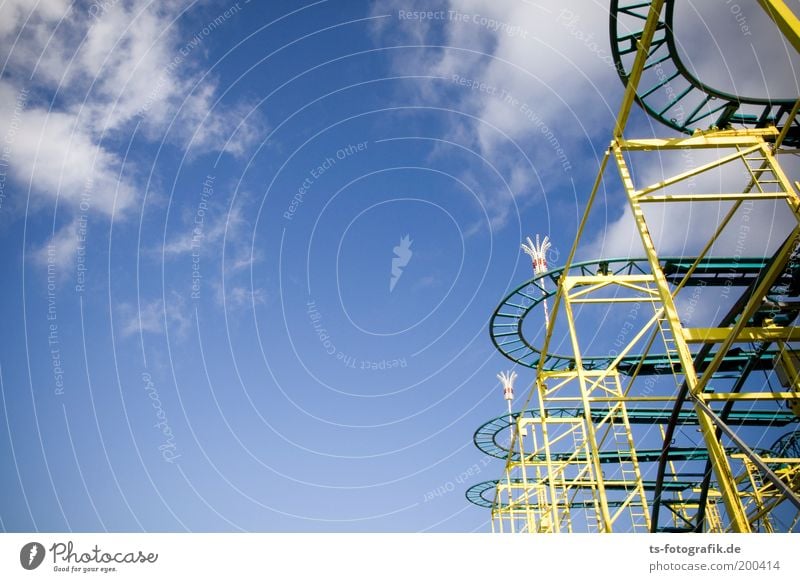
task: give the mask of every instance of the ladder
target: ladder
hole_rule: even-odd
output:
[[[623,402],[616,406],[617,410],[612,410],[609,415],[610,429],[618,459],[620,476],[624,484],[626,497],[629,501],[627,509],[631,525],[631,532],[649,532],[649,518],[646,507],[647,505],[641,480],[641,476],[629,423],[628,422]]]
[[[770,533],[774,531],[771,521],[768,516],[769,512],[765,511],[764,497],[769,495],[768,489],[773,488],[772,484],[765,485],[761,472],[749,459],[743,459],[752,489],[752,499],[755,511],[749,514],[753,516],[762,516],[750,524],[759,531]],[[757,528],[760,521],[762,528]]]
[[[659,332],[660,333],[664,344],[665,354],[670,370],[674,378],[680,368],[680,358],[675,338],[668,320],[662,315],[657,321]],[[679,381],[675,377],[676,387]]]
[[[596,493],[596,489],[593,487],[583,491],[577,489],[574,498],[583,502],[583,515],[586,522],[587,531],[591,533],[602,532],[599,507],[599,500]],[[585,434],[584,424],[577,424],[571,429],[572,443],[572,450],[583,457],[584,461],[583,464],[576,463],[576,475],[583,474],[583,479],[592,478],[593,474],[591,463],[590,451]],[[565,488],[565,502],[569,503],[569,492]]]
[[[750,181],[744,191],[745,193],[749,193],[755,188],[758,193],[762,193],[780,191],[775,187],[781,185],[765,154],[760,151],[756,151],[749,154],[742,155],[742,159],[750,176]]]

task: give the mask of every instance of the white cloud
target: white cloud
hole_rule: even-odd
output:
[[[166,260],[179,260],[194,252],[199,253],[204,265],[214,265],[204,271],[204,281],[214,289],[214,298],[219,305],[231,310],[235,310],[265,303],[268,297],[264,288],[245,286],[240,280],[242,276],[248,275],[251,266],[263,259],[264,253],[251,245],[252,224],[245,216],[243,208],[252,202],[250,195],[243,193],[238,196],[238,203],[228,210],[223,204],[212,205],[204,213],[202,225],[196,230],[195,216],[186,213],[176,235],[171,238],[163,247],[163,252]],[[225,252],[224,258],[225,292],[223,296],[223,282],[221,264],[223,260],[223,245]],[[160,258],[161,248],[152,248],[150,254]]]
[[[252,103],[242,102],[229,106],[222,104],[213,105],[216,98],[216,85],[202,85],[181,104],[178,134],[183,142],[190,147],[195,155],[207,151],[221,151],[236,156],[243,156],[267,131],[266,121]]]
[[[179,229],[180,233],[167,242],[163,248],[164,255],[169,258],[189,253],[196,247],[201,247],[207,251],[219,244],[227,234],[228,239],[236,240],[247,225],[242,212],[242,204],[232,207],[229,212],[225,212],[221,205],[209,208],[203,215],[202,225],[195,223],[195,216],[186,215],[184,223]],[[161,248],[153,249],[153,254],[161,255]]]
[[[491,60],[448,50],[436,66],[439,73],[446,75],[474,75],[481,81],[506,91],[518,104],[496,98],[492,99],[475,91],[464,96],[476,107],[481,119],[500,129],[514,139],[534,138],[533,145],[549,152],[548,144],[537,138],[537,128],[525,111],[530,110],[563,137],[577,137],[581,130],[577,122],[590,127],[609,113],[597,106],[618,83],[613,70],[596,51],[597,44],[607,45],[607,3],[571,0],[554,5],[517,2],[499,3],[488,0],[453,0],[450,4],[452,10],[468,17],[467,22],[458,22],[448,26],[448,45],[478,50],[493,56]],[[483,125],[479,135],[484,151],[490,152],[501,137]],[[500,28],[493,32],[491,22]]]
[[[731,202],[708,202],[701,202],[642,205],[652,239],[660,256],[695,256],[700,252],[732,206]],[[719,256],[770,256],[788,234],[794,222],[783,201],[761,201],[754,203],[743,203],[708,254]],[[606,175],[611,175],[608,193],[599,192],[592,216],[606,223],[606,227],[585,242],[579,253],[585,257],[605,257],[644,256],[644,251],[630,208],[616,179],[616,169],[610,165]],[[641,153],[638,159],[629,161],[636,189],[646,187],[729,154],[731,150],[687,150],[663,153],[655,152]],[[749,181],[744,165],[737,160],[655,193],[660,194],[689,193],[693,194],[742,192]],[[779,160],[785,168],[799,165],[790,158],[780,155]]]
[[[426,43],[431,31],[432,22],[428,20],[411,21],[409,26],[404,26],[402,21],[398,27],[398,15],[400,11],[423,11],[434,10],[430,5],[419,2],[415,3],[409,0],[380,0],[371,3],[370,14],[372,18],[370,31],[373,39],[379,43],[390,42],[400,44],[422,45]],[[403,59],[401,55],[395,63],[396,68],[402,66]],[[395,55],[389,55],[391,59]]]
[[[33,24],[39,21],[50,22],[56,21],[67,12],[70,4],[67,0],[38,0],[34,5],[28,0],[4,0],[0,6],[0,37],[7,37],[16,32],[22,22],[28,20]]]
[[[376,37],[386,43],[443,45],[450,48],[406,49],[395,60],[397,70],[406,74],[425,74],[469,79],[465,85],[440,81],[420,84],[417,97],[424,104],[444,104],[475,116],[480,122],[470,122],[454,115],[446,136],[476,150],[512,180],[513,196],[500,189],[488,191],[493,226],[505,225],[515,202],[524,207],[541,191],[536,180],[541,176],[545,190],[558,189],[570,178],[566,166],[581,171],[596,167],[593,162],[586,167],[587,150],[609,138],[623,89],[612,61],[608,35],[609,9],[608,0],[571,0],[559,3],[483,0],[452,0],[437,6],[392,0],[376,3],[373,14],[393,14],[391,25],[382,19],[376,27]],[[796,70],[797,57],[775,32],[774,26],[754,2],[719,5],[706,2],[677,3],[675,27],[682,55],[700,79],[746,95],[782,97],[797,94],[797,75],[786,75],[786,70]],[[422,22],[397,18],[399,10],[444,10],[443,19]],[[536,176],[520,157],[509,140],[516,140],[535,163]],[[671,135],[671,131],[651,121],[659,135]],[[614,248],[628,247],[611,236]],[[744,17],[748,30],[742,29]],[[470,88],[475,80],[479,88]],[[638,111],[636,120],[644,119]]]
[[[227,210],[222,204],[210,206],[203,214],[201,223],[194,222],[200,215],[185,214],[181,225],[176,229],[180,232],[163,245],[163,254],[167,260],[179,257],[196,251],[216,259],[222,260],[223,243],[225,247],[225,275],[233,275],[248,268],[262,258],[263,254],[260,250],[251,247],[252,224],[245,216],[243,209],[250,201],[250,195],[240,194],[238,203]],[[150,254],[161,257],[161,247],[151,249]]]
[[[260,261],[263,257],[263,253],[256,249],[252,249],[244,245],[238,245],[238,247],[226,257],[226,273],[233,274],[248,269],[254,264]]]
[[[223,304],[229,310],[233,310],[252,307],[254,305],[258,305],[266,303],[267,297],[265,290],[260,288],[253,289],[242,286],[232,286],[226,290],[226,292],[223,299],[220,286],[219,291],[219,295],[218,299],[221,305]]]
[[[774,98],[794,98],[800,91],[800,84],[797,53],[785,40],[757,2],[726,2],[722,4],[695,1],[675,4],[675,33],[682,57],[691,70],[704,82],[717,89],[747,96],[768,96]]]
[[[76,220],[63,226],[51,236],[44,245],[33,253],[33,257],[39,264],[44,265],[51,261],[60,268],[59,275],[64,276],[69,272],[67,266],[73,264],[73,260],[78,249],[78,221]]]
[[[57,0],[40,1],[30,8],[30,3],[16,0],[0,4],[0,57],[8,63],[0,87],[0,126],[15,114],[15,96],[24,89],[29,97],[24,108],[16,112],[18,128],[10,162],[10,173],[19,183],[29,184],[39,203],[51,203],[57,197],[63,209],[75,209],[89,182],[93,188],[91,210],[121,218],[141,193],[135,164],[121,158],[112,143],[124,142],[135,126],[148,140],[166,140],[182,148],[191,147],[194,155],[218,150],[241,156],[260,136],[265,126],[263,116],[248,103],[229,98],[217,103],[220,94],[218,79],[208,75],[198,84],[202,72],[197,65],[203,43],[216,29],[225,26],[226,19],[214,18],[198,30],[188,30],[179,18],[187,4],[173,0],[163,2],[106,0],[81,5]]]
[[[424,105],[442,105],[475,117],[475,122],[463,116],[443,116],[446,138],[475,150],[502,173],[512,189],[480,187],[486,198],[482,201],[490,213],[490,227],[503,227],[513,215],[514,204],[530,205],[542,192],[538,178],[543,177],[545,187],[557,187],[576,163],[583,140],[607,132],[613,110],[605,101],[614,88],[621,93],[616,73],[607,58],[607,2],[566,1],[559,4],[481,0],[453,0],[435,7],[389,1],[377,3],[372,13],[392,15],[391,26],[382,20],[376,27],[376,37],[388,44],[430,44],[432,48],[399,50],[394,62],[397,70],[404,74],[443,76],[442,80],[418,84],[416,98]],[[399,10],[441,10],[441,19],[422,22],[399,18]],[[524,155],[533,162],[533,169]]]
[[[712,235],[730,207],[730,203],[698,202],[654,206],[646,211],[647,225],[659,256],[697,256]],[[712,256],[768,256],[773,253],[788,234],[793,222],[783,202],[777,203],[770,201],[747,207],[742,205],[708,255]],[[644,256],[644,249],[633,219],[629,206],[625,206],[621,216],[609,224],[607,228],[596,235],[581,251],[582,256],[607,258]]]
[[[172,292],[166,304],[162,299],[142,302],[139,307],[128,304],[120,304],[119,310],[122,321],[120,331],[122,336],[125,337],[140,333],[163,334],[167,325],[171,335],[184,336],[191,326],[191,318],[188,312],[185,299],[176,292]]]
[[[78,207],[83,198],[90,197],[90,208],[110,216],[114,211],[123,213],[135,198],[136,187],[124,176],[119,176],[121,161],[117,155],[98,144],[94,136],[81,125],[77,117],[71,114],[29,105],[31,96],[23,103],[19,99],[20,92],[4,81],[0,81],[0,120],[6,125],[0,129],[5,136],[14,127],[13,139],[9,140],[10,154],[9,170],[19,183],[30,185],[44,200],[34,198],[34,204],[58,200],[60,204],[70,208]]]

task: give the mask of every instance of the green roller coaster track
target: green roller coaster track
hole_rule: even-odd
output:
[[[697,79],[681,57],[679,47],[674,34],[674,0],[666,0],[644,67],[645,75],[639,85],[635,100],[651,117],[680,132],[691,134],[698,129],[735,127],[760,128],[772,125],[781,129],[788,119],[791,125],[783,144],[792,147],[800,146],[800,124],[789,115],[797,99],[776,99],[736,95],[713,88]],[[611,0],[610,32],[612,55],[619,75],[624,85],[629,80],[637,43],[642,36],[645,24],[652,2]]]
[[[516,364],[536,369],[543,354],[524,334],[526,318],[547,299],[554,296],[559,278],[565,273],[562,267],[536,276],[514,290],[498,305],[490,320],[490,333],[493,344],[504,355]],[[703,259],[688,280],[687,285],[747,287],[757,279],[769,262],[766,258],[715,258]],[[589,261],[573,264],[571,272],[582,274],[593,274],[602,271],[618,274],[645,273],[648,266],[646,259],[617,258]],[[671,364],[666,356],[658,354],[632,354],[623,358],[618,367],[620,372],[629,373],[641,366],[640,375],[658,374]],[[694,262],[692,258],[663,258],[662,268],[667,280],[676,284],[684,277]],[[741,372],[754,355],[753,351],[742,350],[727,355],[720,369],[721,372]],[[550,371],[571,369],[576,363],[572,356],[548,353],[544,357],[543,369]],[[794,294],[798,274],[793,263],[772,291],[772,295]],[[608,355],[583,357],[583,367],[588,370],[605,368],[614,358]],[[756,369],[771,369],[775,354],[775,350],[769,350],[757,356]],[[776,315],[772,311],[765,309],[757,316]],[[710,354],[705,359],[710,360],[714,355]]]
[[[595,443],[591,453],[601,465],[648,463],[657,465],[654,478],[639,479],[636,486],[647,492],[652,514],[649,531],[703,531],[712,482],[712,444],[718,456],[737,456],[758,467],[772,484],[743,483],[742,488],[753,501],[766,492],[775,499],[755,513],[758,521],[777,504],[774,485],[797,507],[797,462],[800,457],[800,428],[782,435],[768,448],[749,448],[731,432],[727,433],[737,448],[723,448],[709,439],[708,417],[703,432],[707,447],[677,446],[673,437],[678,426],[697,426],[701,416],[715,416],[717,438],[731,427],[785,427],[798,421],[797,407],[783,409],[773,394],[771,410],[751,403],[738,407],[745,382],[754,371],[772,370],[780,358],[785,358],[786,342],[767,334],[753,335],[761,340],[732,342],[743,327],[756,329],[765,324],[784,330],[793,326],[800,309],[800,253],[794,232],[773,257],[674,257],[653,259],[654,249],[650,258],[600,259],[571,264],[536,276],[510,292],[493,312],[488,329],[496,349],[515,364],[555,377],[594,373],[602,379],[610,368],[631,379],[668,373],[685,378],[675,394],[663,400],[667,408],[630,407],[623,413],[626,423],[661,425],[663,438],[662,448],[606,450]],[[613,60],[626,91],[615,131],[618,161],[625,180],[620,144],[630,104],[635,100],[652,118],[681,133],[704,139],[704,135],[720,136],[739,150],[738,136],[749,136],[771,143],[772,150],[761,157],[742,158],[746,165],[761,160],[761,167],[747,166],[753,179],[742,195],[721,195],[719,200],[741,200],[764,193],[765,172],[776,171],[768,156],[782,148],[800,148],[799,100],[735,95],[701,82],[683,60],[675,33],[675,0],[611,0],[609,25]],[[573,356],[548,352],[549,334],[540,349],[525,331],[541,330],[541,320],[527,319],[536,307],[546,307],[547,299],[561,300],[560,282],[564,277],[587,280],[599,275],[641,280],[651,275],[674,289],[693,286],[738,288],[741,295],[714,329],[728,331],[731,339],[701,342],[677,359],[673,353],[634,353]],[[514,446],[514,439],[531,422],[544,428],[548,421],[602,424],[614,415],[609,408],[555,407],[548,407],[545,419],[541,410],[528,409],[493,418],[477,429],[472,440],[481,452],[507,461],[506,478],[478,483],[465,492],[468,501],[496,512],[520,512],[527,502],[531,481],[512,477],[510,471],[516,464],[589,463],[587,452],[579,449],[522,455]],[[795,49],[800,50],[800,22],[780,0],[758,0]],[[708,378],[729,380],[733,385],[715,406],[692,401],[698,397],[689,387],[689,370],[705,377],[699,389],[703,399],[709,398]],[[596,502],[576,496],[566,503],[570,508],[598,510]],[[659,521],[659,508],[665,508],[684,523],[667,526]],[[604,478],[604,489],[629,491],[630,482]],[[498,491],[523,490],[520,502],[502,502]],[[603,502],[620,511],[636,496],[635,491],[624,500],[609,498]],[[588,479],[571,481],[571,487],[594,489],[599,482]],[[791,470],[792,486],[782,482],[773,470]],[[788,206],[800,220],[794,200],[796,193],[786,189]],[[735,514],[735,531],[745,531],[744,513]],[[642,196],[631,183],[625,186],[629,196]],[[633,147],[648,150],[646,139]],[[666,202],[691,196],[662,197]],[[697,510],[693,516],[686,514],[687,506]],[[678,461],[683,469],[667,470]],[[753,297],[764,301],[754,308]],[[729,500],[730,489],[719,494]],[[683,496],[691,489],[693,498]],[[697,472],[698,462],[706,467]]]

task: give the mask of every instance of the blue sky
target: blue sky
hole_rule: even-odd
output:
[[[138,0],[7,2],[0,5],[0,138],[3,142],[0,224],[3,338],[0,348],[0,528],[9,531],[487,531],[489,514],[463,499],[468,485],[501,475],[502,462],[485,458],[471,443],[477,425],[505,410],[495,373],[511,365],[491,347],[486,323],[497,302],[532,273],[518,243],[528,234],[550,233],[553,265],[564,260],[612,125],[623,87],[608,62],[607,7],[605,2],[531,3],[481,0],[441,2],[149,2]],[[770,23],[742,1],[753,35],[744,35],[733,11],[681,10],[688,59],[714,79],[755,94],[797,95],[797,82],[786,74],[786,47],[762,42]],[[591,224],[581,256],[630,254],[630,229],[620,192],[611,186]],[[635,110],[629,135],[671,135]],[[687,249],[687,233],[662,228],[660,242],[669,253]],[[532,378],[523,369],[516,394],[521,401]],[[745,73],[747,59],[762,66],[758,80]]]

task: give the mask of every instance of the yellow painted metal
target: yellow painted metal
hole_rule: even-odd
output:
[[[800,109],[800,98],[795,103],[785,122],[783,127],[773,147],[773,152],[778,153],[783,142],[787,136]]]
[[[548,420],[529,423],[526,428],[539,425],[541,436],[539,452],[522,446],[523,438],[516,438],[521,460],[507,463],[506,476],[515,475],[520,483],[517,498],[522,496],[521,489],[539,480],[539,492],[547,490],[547,498],[534,504],[532,522],[538,531],[572,531],[575,525],[569,505],[578,497],[584,506],[583,525],[593,531],[611,532],[620,527],[624,530],[647,531],[650,526],[650,515],[631,428],[627,416],[628,402],[665,402],[671,398],[627,398],[623,392],[615,360],[604,370],[584,370],[580,362],[580,346],[576,344],[573,348],[577,361],[574,370],[541,373],[532,396],[536,397],[540,418]],[[561,280],[563,313],[571,330],[570,336],[577,340],[578,334],[572,322],[572,303],[611,285],[622,291],[641,295],[641,301],[652,303],[654,290],[642,284],[647,282],[648,276],[621,276],[618,284],[611,275],[565,277]],[[603,468],[599,462],[601,450],[606,454],[616,452],[626,459],[619,469],[621,474],[608,482],[616,489],[625,489],[625,496],[616,498],[614,512],[609,508]],[[547,414],[551,408],[560,408],[567,401],[578,403],[584,411],[578,428],[575,418],[561,419]],[[556,461],[551,452],[562,446],[565,434],[578,436],[572,450],[584,454]],[[520,513],[513,504],[507,507],[497,504],[493,513],[496,519],[506,519],[505,529],[509,529],[508,521],[519,520]],[[622,303],[628,298],[615,293],[611,299],[596,298],[600,301]],[[564,426],[572,426],[566,434]]]
[[[794,13],[786,4],[783,0],[758,0],[760,4],[777,26],[789,43],[791,43],[795,50],[800,52],[800,21]]]
[[[728,163],[739,160],[746,155],[754,152],[760,149],[761,142],[757,142],[748,148],[721,157],[713,161],[672,176],[655,184],[649,186],[635,191],[631,193],[631,197],[641,200],[642,197],[654,191],[662,189],[694,177],[709,170],[718,168]]]
[[[687,195],[674,195],[652,196],[645,197],[638,201],[641,203],[676,202],[712,202],[733,201],[756,200],[767,200],[786,199],[790,195],[780,192],[768,192],[756,194],[746,194],[742,193],[738,194],[729,193],[709,195],[697,195],[693,194]]]
[[[584,413],[587,423],[587,435],[589,442],[591,458],[594,465],[594,470],[598,476],[597,489],[600,496],[600,515],[604,532],[611,532],[611,520],[602,475],[602,469],[599,458],[599,449],[593,422],[591,416],[591,405],[588,399],[586,377],[583,368],[578,341],[578,336],[575,329],[574,317],[568,297],[565,297],[564,303],[565,313],[570,332],[570,338],[574,352],[577,377],[580,387]]]
[[[790,214],[798,218],[797,196],[765,140],[765,131],[731,133],[646,142],[646,146],[627,139],[613,142],[604,159],[614,158],[651,272],[633,275],[567,275],[560,278],[554,302],[555,309],[545,336],[545,346],[550,343],[557,320],[565,325],[575,361],[574,369],[551,372],[541,369],[526,406],[535,398],[543,421],[537,431],[542,454],[507,463],[504,493],[509,501],[494,508],[493,515],[505,524],[496,529],[545,532],[574,531],[581,525],[590,531],[611,532],[622,525],[621,514],[639,508],[639,512],[625,523],[626,531],[650,524],[649,507],[636,454],[636,441],[629,424],[621,433],[629,444],[630,471],[623,480],[605,477],[600,455],[608,452],[609,414],[600,414],[617,406],[620,414],[637,403],[674,401],[674,395],[652,396],[631,393],[632,386],[643,381],[635,370],[626,389],[607,387],[619,382],[618,364],[644,342],[648,352],[658,337],[660,346],[668,345],[666,353],[677,389],[680,369],[691,393],[704,401],[717,402],[793,400],[794,392],[705,392],[706,385],[731,347],[737,343],[800,341],[799,328],[771,326],[755,327],[746,325],[783,269],[800,228],[800,222],[758,284],[737,323],[729,328],[688,327],[682,323],[674,301],[702,259],[719,240],[744,202],[749,205],[764,194],[759,178],[765,168],[775,177],[779,191],[771,193],[782,200]],[[643,203],[656,204],[667,201],[656,198],[661,188],[677,185],[724,163],[747,163],[750,155],[762,156],[765,161],[719,223],[685,276],[676,284],[668,283],[642,208]],[[766,484],[754,495],[752,482],[740,461],[738,473],[733,470],[729,453],[722,445],[712,420],[696,405],[698,423],[714,472],[714,486],[705,507],[707,531],[765,531],[769,512],[780,502]],[[643,317],[604,370],[584,370],[582,357],[584,351],[574,306],[605,305],[649,306],[652,315]],[[645,189],[636,189],[624,156],[633,142],[633,149],[660,155],[662,149],[719,147],[719,159]],[[575,420],[548,418],[548,411],[570,402],[580,405],[583,411],[581,428],[567,434],[579,435],[574,451],[586,451],[567,460],[557,460],[552,453],[563,444],[564,427]],[[717,343],[717,354],[701,375],[695,371],[690,345]],[[672,509],[678,521],[689,519],[700,510],[696,500],[680,495]],[[686,194],[679,202],[691,203],[716,196],[712,194]],[[610,487],[634,492],[626,498],[615,498],[612,509]],[[592,201],[606,167],[604,163],[591,197]],[[515,434],[519,451],[531,452]],[[592,208],[590,204],[580,224],[585,225]],[[581,237],[580,232],[569,258],[570,262]],[[716,505],[726,508],[722,515]],[[582,508],[577,513],[570,505]]]
[[[637,52],[617,117],[613,138],[618,139],[622,137],[631,109],[636,97],[636,93],[653,37],[659,21],[659,17],[664,5],[664,0],[653,0],[641,38],[637,42]]]
[[[744,327],[734,339],[734,343],[743,342],[749,343],[766,340],[773,341],[800,341],[800,328],[793,327]],[[729,338],[731,334],[731,328],[683,328],[683,336],[688,343],[719,343]]]
[[[771,483],[765,481],[757,466],[744,455],[736,454],[731,457],[742,464],[742,471],[737,480],[741,485],[741,490],[746,509],[749,522],[754,531],[760,531],[770,533],[777,531],[777,521],[772,518],[773,511],[784,501],[784,497],[779,493]],[[772,458],[768,459],[780,467],[777,471],[781,480],[789,484],[795,492],[800,491],[800,459],[792,458]],[[795,513],[800,516],[800,511]]]
[[[666,402],[668,403],[676,401],[674,396],[630,396],[623,394],[622,396],[592,397],[588,398],[589,402],[597,402],[601,403],[616,402],[625,402],[629,403],[638,402],[647,403],[645,402],[662,403]],[[548,399],[551,403],[560,402],[579,402],[583,399],[579,397],[552,397]]]
[[[696,389],[691,392],[695,394],[703,391],[713,375],[719,368],[720,364],[751,318],[762,304],[763,299],[785,267],[791,253],[794,249],[800,232],[800,220],[796,225],[776,256],[774,261],[751,295],[749,300],[743,309],[736,323],[723,341],[702,375],[696,382]]]
[[[728,403],[751,401],[760,405],[797,401],[798,391],[769,391],[765,385],[744,391],[706,391],[731,347],[738,343],[774,342],[784,348],[780,357],[792,378],[798,378],[795,362],[789,355],[789,342],[800,341],[800,328],[770,325],[755,327],[750,323],[768,291],[782,273],[800,235],[800,198],[774,155],[786,135],[775,128],[710,130],[673,138],[624,139],[622,135],[635,97],[636,85],[664,2],[653,2],[614,129],[614,138],[604,155],[555,294],[541,350],[547,354],[559,326],[574,359],[573,369],[548,371],[540,357],[536,380],[522,408],[534,408],[532,417],[517,417],[509,432],[509,454],[503,479],[499,480],[492,512],[493,531],[562,532],[585,531],[650,531],[652,518],[637,449],[637,435],[631,427],[628,411],[638,406],[673,406],[679,386],[685,382],[694,403],[694,413],[714,474],[704,507],[699,506],[699,490],[677,493],[670,508],[676,528],[690,522],[702,508],[707,531],[772,531],[776,528],[772,515],[785,499],[761,476],[755,463],[723,446],[707,402]],[[797,223],[743,307],[741,315],[731,327],[692,327],[680,318],[676,302],[705,257],[723,241],[740,209],[751,209],[753,202],[769,200],[787,210]],[[650,271],[642,274],[573,274],[570,269],[585,229],[613,158]],[[680,281],[668,281],[642,207],[731,201],[708,239],[699,243],[701,251]],[[591,338],[582,337],[579,321],[584,309],[602,308],[635,308],[640,317],[632,324],[604,369],[585,369],[584,356]],[[636,186],[626,160],[627,153],[651,154],[656,165],[667,151],[700,150],[717,157],[643,188]],[[695,192],[691,187],[677,194],[663,192],[667,187],[679,187],[706,172],[741,162],[750,181],[741,192]],[[657,381],[675,384],[673,393],[652,394],[651,377],[642,376],[642,360],[630,371],[624,389],[618,367],[626,356],[661,352],[668,363]],[[767,459],[780,479],[796,491],[800,489],[800,459]],[[695,369],[693,346],[715,343],[714,355],[701,372]],[[574,405],[579,416],[559,416],[555,412]],[[778,9],[778,17],[787,22],[776,0],[759,0]],[[619,462],[602,464],[615,454]],[[673,475],[680,470],[669,460]],[[799,514],[790,527],[800,524]],[[799,100],[789,120],[800,108]],[[768,186],[765,174],[773,176]]]
[[[697,396],[705,401],[770,401],[774,402],[781,399],[785,400],[796,399],[800,398],[800,394],[793,392],[739,392],[735,393],[722,392],[718,393],[704,393]]]
[[[784,369],[787,379],[791,379],[789,383],[794,390],[800,390],[800,374],[795,362],[796,352],[794,352],[788,348],[785,343],[781,342],[779,343],[780,349],[779,356],[780,362]]]
[[[677,353],[690,393],[695,395],[702,390],[696,374],[692,355],[682,334],[680,320],[669,285],[661,269],[658,255],[643,212],[634,194],[636,189],[623,155],[623,144],[618,143],[612,146],[619,173],[631,206],[633,217],[657,286],[665,313],[665,319],[674,338]],[[695,407],[699,424],[722,495],[723,501],[735,532],[746,532],[750,531],[741,501],[737,494],[733,475],[720,440],[716,435],[716,428],[701,408]]]
[[[697,132],[691,136],[681,136],[670,138],[628,138],[618,140],[614,143],[624,143],[625,150],[634,151],[665,151],[689,148],[709,149],[739,147],[747,147],[765,142],[765,139],[776,139],[780,132],[774,127],[767,128],[727,130],[719,130],[703,132]]]
[[[626,410],[627,402],[623,395],[618,373],[598,370],[580,372],[576,369],[568,372],[556,372],[539,377],[534,393],[539,411],[538,417],[518,419],[514,429],[519,459],[507,461],[505,478],[498,484],[497,499],[492,513],[495,531],[515,531],[558,532],[587,531],[610,532],[621,527],[625,530],[646,531],[650,528],[649,512],[640,469],[637,461],[634,441]],[[618,472],[606,479],[597,460],[601,449],[607,454],[621,454],[626,460]],[[595,416],[587,413],[576,417],[561,418],[547,413],[562,406],[565,398],[581,403],[587,412],[591,409]],[[618,494],[613,513],[608,506],[605,485],[607,480],[615,490],[624,490],[624,494]],[[584,507],[579,520],[570,506],[578,502]],[[564,313],[571,312],[567,302]]]

